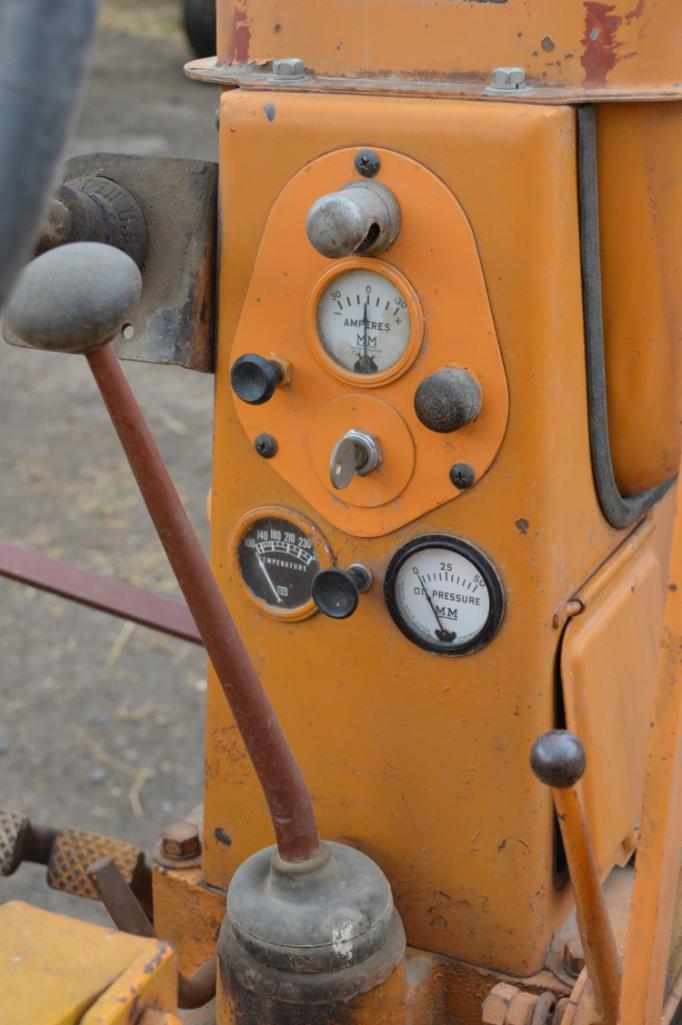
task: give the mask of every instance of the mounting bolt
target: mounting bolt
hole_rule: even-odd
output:
[[[489,89],[491,91],[509,92],[526,90],[525,70],[521,67],[498,67],[493,69]]]
[[[367,149],[363,149],[358,152],[355,158],[355,168],[360,175],[367,178],[371,178],[377,175],[381,166],[381,160],[378,154],[371,150]]]
[[[201,842],[197,825],[191,822],[183,821],[163,828],[161,849],[165,858],[182,861],[192,858],[197,858],[201,852]]]
[[[449,474],[451,482],[461,491],[469,489],[475,483],[475,473],[472,467],[465,463],[456,463],[451,468]]]
[[[271,435],[267,433],[261,433],[256,438],[254,442],[254,446],[257,453],[264,459],[269,459],[275,456],[278,450],[278,444],[275,438]]]
[[[304,61],[299,58],[281,58],[272,61],[272,77],[279,80],[295,80],[303,78],[306,74]]]
[[[567,974],[573,977],[578,977],[585,966],[585,958],[581,942],[577,937],[571,937],[566,943],[564,947],[563,960],[563,967]]]

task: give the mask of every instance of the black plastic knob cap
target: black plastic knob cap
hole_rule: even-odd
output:
[[[245,354],[237,359],[231,369],[231,385],[236,395],[243,401],[249,404],[258,405],[267,402],[273,395],[283,376],[282,368],[276,361],[267,359],[257,354]]]
[[[415,394],[414,407],[419,420],[430,430],[441,433],[448,433],[458,430],[477,418],[480,413],[482,404],[481,390],[474,377],[465,370],[451,367],[445,367],[428,376],[420,383]]]
[[[317,609],[325,615],[334,619],[347,619],[358,609],[360,590],[353,574],[337,568],[329,568],[318,572],[312,582],[312,596]]]
[[[538,779],[549,787],[565,789],[572,787],[582,778],[586,768],[586,757],[584,748],[577,735],[565,730],[551,730],[542,735],[534,742],[530,756],[531,768]]]

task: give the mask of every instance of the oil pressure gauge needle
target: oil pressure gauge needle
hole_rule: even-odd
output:
[[[435,632],[435,636],[440,640],[445,642],[449,642],[456,639],[456,633],[449,631],[443,627],[442,623],[422,576],[418,574],[418,578],[422,587],[424,595],[432,611],[437,623],[438,628]]]
[[[264,575],[268,584],[270,587],[278,603],[282,603],[282,599],[277,590],[268,572],[260,554],[256,550],[256,557],[258,564]]]

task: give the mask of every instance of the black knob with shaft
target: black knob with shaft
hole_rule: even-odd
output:
[[[260,405],[270,400],[283,377],[283,369],[277,361],[267,359],[257,354],[250,353],[239,357],[232,366],[230,374],[233,391],[244,402],[254,405]]]
[[[317,609],[329,618],[338,619],[345,619],[351,616],[358,608],[360,593],[368,590],[372,583],[372,573],[365,565],[353,564],[346,571],[335,567],[320,570],[312,581],[312,596]]]

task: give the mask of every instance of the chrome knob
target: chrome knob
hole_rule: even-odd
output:
[[[400,213],[398,203],[390,190],[376,182],[358,181],[349,184],[337,192],[323,196],[313,204],[307,218],[306,228],[309,240],[318,252],[329,258],[342,258],[353,254],[372,255],[383,252],[391,246],[398,234],[400,227]]]

